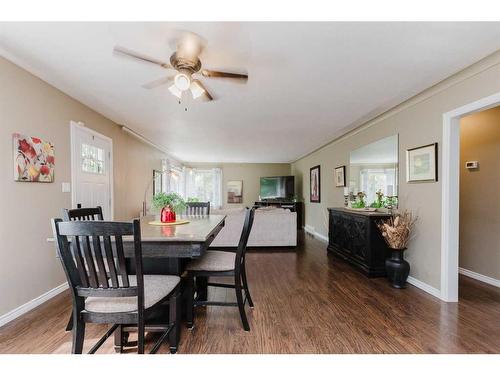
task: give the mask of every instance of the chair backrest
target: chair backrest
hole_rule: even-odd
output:
[[[86,297],[90,296],[103,297],[115,297],[138,296],[138,310],[144,305],[144,291],[140,223],[135,219],[133,223],[100,221],[63,221],[59,219],[52,219],[52,226],[62,264],[74,297]],[[136,275],[137,285],[132,285],[127,271],[123,243],[123,236],[133,236]]]
[[[74,209],[63,209],[63,217],[64,221],[85,220],[103,220],[102,207],[98,206],[94,208],[81,208],[81,204],[78,204],[78,208]]]
[[[242,231],[236,253],[236,262],[235,267],[238,271],[242,264],[244,264],[248,240],[253,224],[255,212],[255,208],[249,209],[247,206],[246,210],[245,219]]]
[[[187,202],[186,205],[186,215],[210,215],[210,202]]]

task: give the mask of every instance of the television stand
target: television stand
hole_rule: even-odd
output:
[[[297,202],[282,200],[264,200],[255,202],[254,207],[278,207],[288,209],[292,212],[297,212],[297,229],[302,229],[303,224],[303,218],[302,220],[303,212],[303,202]]]

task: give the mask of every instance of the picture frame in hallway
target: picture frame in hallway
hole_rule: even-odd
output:
[[[321,191],[321,186],[320,169],[320,165],[318,165],[311,168],[310,169],[310,202],[315,203],[320,203]]]
[[[345,175],[346,166],[344,165],[345,166],[340,166],[336,168],[335,168],[334,172],[335,182],[335,186],[338,187],[345,187],[346,185],[346,173]]]
[[[406,150],[406,167],[407,183],[434,182],[438,181],[438,144],[435,143],[430,144]]]
[[[240,204],[243,203],[242,191],[243,181],[241,180],[234,180],[232,181],[228,181],[227,184],[227,203],[231,204],[232,203]]]

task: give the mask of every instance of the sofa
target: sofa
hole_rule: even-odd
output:
[[[297,214],[287,209],[270,207],[256,209],[253,225],[247,246],[252,247],[293,247],[297,245]],[[241,234],[245,217],[245,207],[240,208],[218,209],[212,209],[210,214],[217,214],[226,215],[226,219],[224,227],[215,238],[210,247],[237,247]]]

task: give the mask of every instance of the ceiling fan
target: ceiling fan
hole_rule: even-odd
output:
[[[246,83],[248,76],[247,74],[225,72],[214,70],[203,69],[201,61],[199,57],[203,49],[204,45],[201,38],[195,34],[191,33],[186,33],[176,42],[176,51],[170,56],[170,63],[164,62],[136,52],[120,46],[114,46],[114,53],[120,55],[129,57],[160,66],[164,69],[177,71],[171,75],[149,83],[142,86],[149,89],[165,84],[172,83],[169,87],[169,91],[180,100],[185,92],[190,91],[194,100],[199,98],[209,101],[214,100],[212,96],[199,78],[203,77],[210,78],[215,78],[230,79],[236,82]]]

